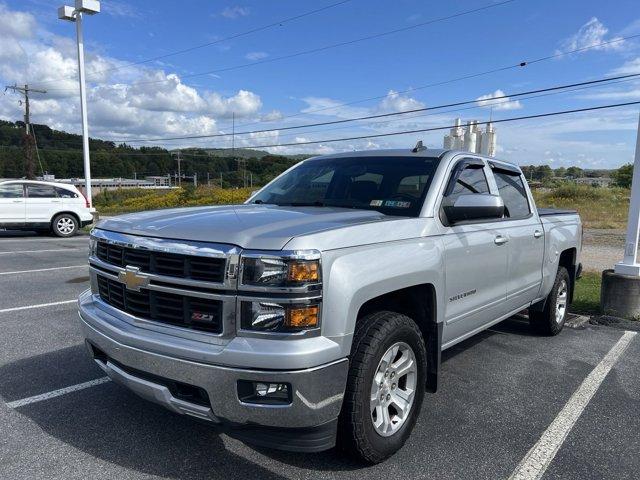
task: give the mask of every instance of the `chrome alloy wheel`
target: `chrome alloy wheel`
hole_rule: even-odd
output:
[[[66,217],[62,217],[57,221],[56,226],[57,230],[64,235],[68,235],[72,233],[75,229],[75,222],[70,218]]]
[[[566,281],[562,280],[558,287],[558,291],[556,296],[555,315],[555,320],[557,324],[561,324],[565,317],[567,308],[568,292],[568,286]]]
[[[417,378],[417,367],[414,353],[410,346],[403,342],[397,342],[390,347],[382,357],[377,368],[372,382],[370,400],[370,414],[373,425],[377,433],[384,437],[392,436],[404,423],[409,416],[413,403]]]

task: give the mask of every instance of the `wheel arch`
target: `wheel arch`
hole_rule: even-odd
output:
[[[71,216],[76,220],[78,227],[78,229],[80,229],[82,224],[79,216],[77,213],[70,210],[65,210],[57,212],[51,217],[49,224],[52,231],[53,230],[54,224],[55,219],[59,216],[65,214],[67,214]]]
[[[553,281],[550,276],[551,289],[555,279],[559,268],[564,267],[567,271],[569,275],[569,305],[573,301],[577,269],[577,249],[573,247],[564,250],[560,253],[556,267],[552,275]],[[549,292],[547,294],[544,299],[530,306],[529,309],[538,312],[543,311],[546,306]]]
[[[427,352],[427,369],[426,387],[428,392],[436,392],[438,384],[438,376],[441,362],[442,324],[437,322],[437,312],[438,306],[435,286],[430,283],[424,283],[393,290],[371,298],[361,305],[357,314],[356,322],[368,314],[378,311],[391,311],[405,315],[415,321],[421,331]]]

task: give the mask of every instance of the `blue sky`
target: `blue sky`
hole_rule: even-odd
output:
[[[409,109],[520,91],[594,79],[621,72],[640,73],[640,37],[595,48],[577,54],[431,88],[419,87],[640,33],[640,4],[635,0],[617,0],[614,4],[595,0],[535,1],[518,0],[485,10],[378,38],[293,58],[200,76],[191,75],[257,62],[405,27],[501,2],[487,0],[419,1],[353,0],[318,13],[256,33],[186,53],[130,67],[125,65],[237,34],[337,2],[333,0],[302,2],[286,0],[233,2],[190,0],[186,2],[103,0],[102,14],[86,19],[87,66],[90,77],[89,114],[91,135],[112,140],[230,132],[231,112],[235,112],[238,130],[279,127]],[[79,123],[73,25],[56,20],[57,0],[0,0],[0,80],[6,84],[31,82],[50,91],[34,100],[34,121],[78,133]],[[632,161],[639,106],[497,126],[499,156],[523,164],[580,165],[586,168],[611,168]],[[364,123],[237,137],[237,146],[299,142],[447,125],[455,118],[487,120],[491,111],[476,104],[477,108],[369,124]],[[546,97],[499,102],[492,111],[495,119],[550,111],[640,100],[640,81],[629,81],[613,85]],[[421,138],[431,146],[441,147],[443,132],[317,145],[271,148],[275,153],[326,152],[367,148],[409,147]],[[6,95],[0,98],[0,117],[13,120],[21,118],[16,96]],[[163,146],[230,146],[229,138],[164,142]],[[334,106],[371,97],[384,97],[341,107]]]

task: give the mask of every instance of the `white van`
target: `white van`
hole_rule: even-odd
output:
[[[50,231],[61,237],[69,237],[75,235],[80,228],[93,222],[95,209],[89,207],[88,201],[76,187],[68,184],[38,181],[20,180],[0,182],[0,228],[43,231]]]

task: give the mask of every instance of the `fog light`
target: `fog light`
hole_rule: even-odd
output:
[[[291,386],[287,383],[261,382],[243,380],[239,380],[237,386],[239,400],[244,403],[272,405],[288,405],[292,403],[291,392]]]

